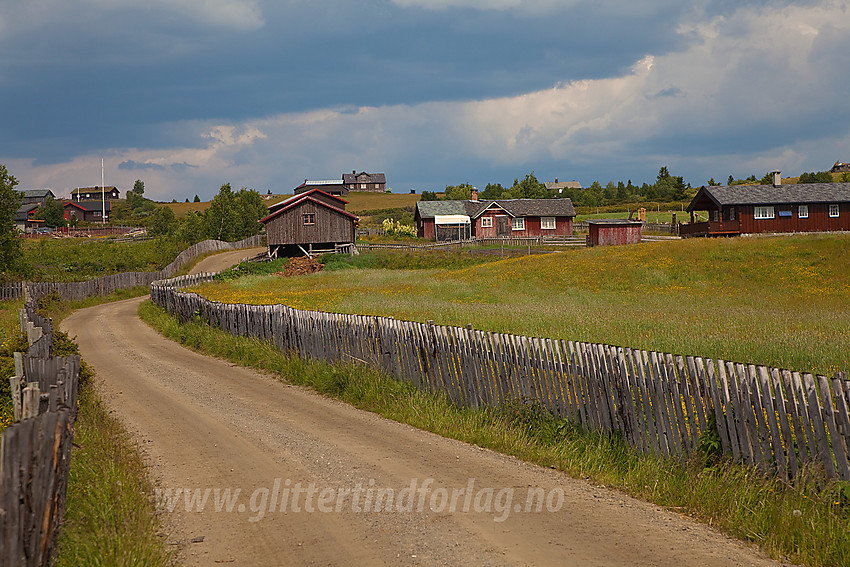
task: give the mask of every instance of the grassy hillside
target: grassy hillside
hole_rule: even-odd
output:
[[[629,246],[570,250],[555,254],[503,260],[456,270],[397,270],[351,269],[286,279],[275,276],[252,277],[227,284],[203,285],[199,291],[214,300],[265,304],[282,303],[300,308],[337,312],[392,316],[403,319],[455,325],[473,324],[478,329],[604,343],[768,365],[827,374],[850,369],[850,235],[809,235],[773,238],[696,239]]]

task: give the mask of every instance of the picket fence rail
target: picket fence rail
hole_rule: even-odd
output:
[[[717,436],[722,454],[783,478],[791,478],[805,467],[820,467],[830,477],[850,480],[850,384],[845,373],[836,373],[833,378],[749,364],[574,341],[521,336],[388,318],[298,310],[284,305],[261,306],[218,303],[179,289],[212,279],[209,273],[153,282],[150,297],[159,306],[185,320],[197,317],[232,334],[270,340],[281,350],[322,361],[367,364],[428,391],[445,393],[456,405],[472,407],[495,407],[511,400],[532,400],[556,415],[592,431],[619,432],[630,445],[643,452],[683,460],[696,452],[705,436]]]
[[[30,345],[26,354],[15,353],[15,375],[9,380],[16,422],[3,431],[0,443],[0,566],[31,566],[46,567],[55,555],[58,533],[64,517],[79,382],[80,356],[53,357],[53,323],[37,314],[33,302],[29,302],[20,312],[21,331],[27,335]]]
[[[91,296],[99,296],[106,295],[122,289],[130,289],[140,286],[148,286],[154,281],[171,277],[195,257],[212,252],[232,250],[262,246],[264,235],[257,235],[232,243],[216,240],[206,240],[195,244],[183,251],[168,265],[159,272],[127,272],[105,276],[81,282],[27,282],[25,287],[29,296],[37,300],[55,291],[64,300],[75,301],[84,299]]]

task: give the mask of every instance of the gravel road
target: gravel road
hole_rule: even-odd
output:
[[[63,321],[62,328],[77,338],[83,356],[97,372],[97,386],[111,409],[121,418],[143,449],[160,490],[158,498],[186,565],[715,565],[776,565],[757,551],[676,514],[554,471],[380,418],[269,376],[195,353],[161,337],[137,318],[138,298],[80,310]],[[207,258],[195,271],[215,271],[252,253],[238,250]]]

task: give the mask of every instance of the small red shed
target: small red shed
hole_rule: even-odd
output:
[[[640,243],[642,224],[640,221],[635,221],[627,219],[593,219],[587,221],[589,229],[589,233],[588,246],[596,246],[615,245]]]

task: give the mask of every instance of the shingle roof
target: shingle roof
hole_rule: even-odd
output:
[[[804,204],[850,202],[850,183],[808,183],[804,184],[786,184],[778,186],[766,185],[702,186],[688,208],[689,212],[701,197],[706,196],[720,206],[736,205]]]
[[[70,192],[72,196],[82,193],[95,193],[93,192],[101,193],[101,189],[100,185],[95,187],[76,188]],[[105,186],[105,192],[108,193],[118,189],[114,186]]]
[[[30,189],[26,190],[20,190],[24,198],[45,198],[48,196],[54,196],[52,190],[48,189]]]
[[[15,214],[14,219],[17,222],[22,222],[27,220],[30,212],[35,209],[39,208],[40,205],[36,203],[30,203],[21,205]]]
[[[576,216],[575,210],[570,199],[515,199],[511,200],[494,200],[476,201],[466,200],[444,201],[417,201],[417,209],[421,218],[426,219],[434,218],[434,215],[451,215],[462,214],[476,219],[494,204],[505,210],[510,215],[516,217],[541,216]]]
[[[106,212],[111,212],[111,201],[107,200],[105,201],[69,201],[64,204],[63,208],[65,207],[72,206],[88,212],[102,212],[104,204]]]
[[[427,219],[433,219],[435,215],[464,215],[471,216],[477,208],[478,202],[459,200],[454,200],[450,201],[417,201],[417,208],[420,218]]]
[[[362,172],[358,173],[343,173],[343,182],[346,184],[350,184],[357,183],[357,176],[364,174],[368,175],[369,177],[368,183],[386,183],[385,174],[383,173],[373,173]]]

